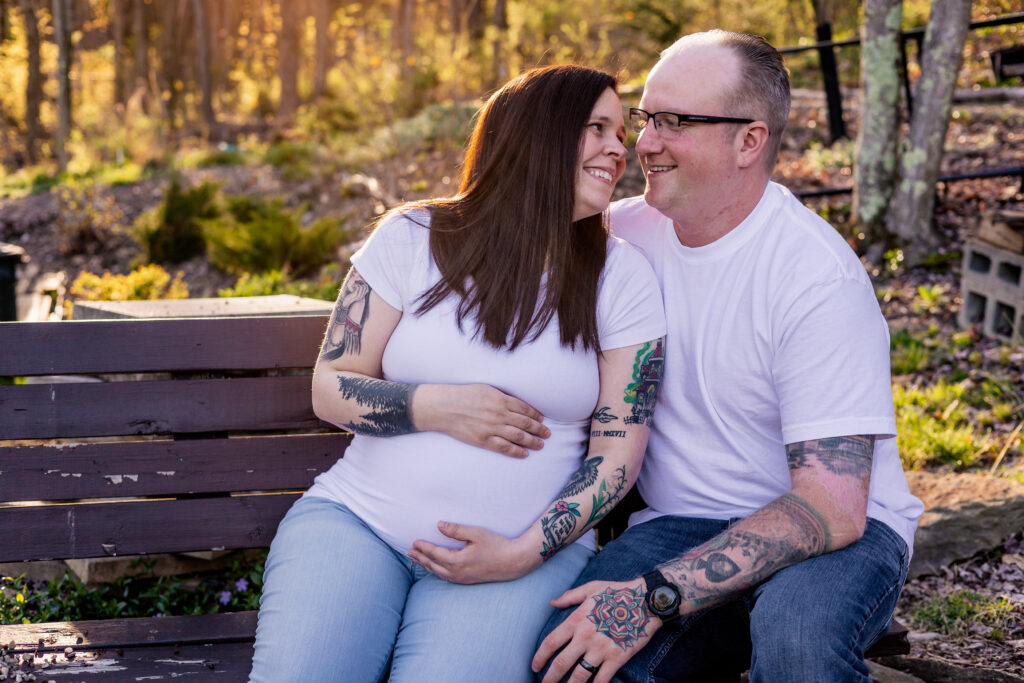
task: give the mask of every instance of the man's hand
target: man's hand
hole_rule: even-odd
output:
[[[542,558],[519,541],[507,538],[481,527],[440,521],[438,528],[446,537],[465,542],[464,546],[457,550],[442,547],[423,540],[416,540],[408,554],[418,564],[437,576],[449,582],[467,584],[516,579],[528,573],[541,564]]]
[[[594,683],[607,683],[618,670],[647,643],[663,622],[649,612],[644,598],[646,587],[642,578],[628,582],[610,582],[594,581],[568,591],[551,602],[554,607],[561,608],[580,605],[569,617],[545,638],[534,657],[532,667],[535,672],[541,671],[553,654],[561,650],[552,661],[542,683],[555,683],[570,673],[569,681],[583,683],[593,677]],[[580,664],[581,660],[591,666],[591,671]]]
[[[436,431],[444,433],[460,441],[511,457],[526,458],[531,450],[540,450],[551,431],[543,424],[543,415],[530,405],[491,386],[482,384],[460,385],[422,384],[413,396],[413,421],[418,431]]]

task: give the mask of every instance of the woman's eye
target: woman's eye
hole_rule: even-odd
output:
[[[603,132],[604,127],[602,123],[598,122],[588,124],[588,127],[593,129],[594,131],[599,133]]]

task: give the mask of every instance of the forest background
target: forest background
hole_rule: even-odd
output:
[[[21,272],[61,270],[69,274],[69,297],[78,300],[290,293],[333,299],[348,257],[375,216],[404,200],[451,194],[457,185],[458,164],[473,115],[488,92],[527,67],[577,61],[617,73],[625,102],[635,101],[658,52],[684,33],[718,27],[763,35],[776,46],[812,45],[818,25],[829,22],[836,41],[859,36],[870,0],[382,0],[0,0],[0,241],[21,245],[32,260]],[[956,325],[962,241],[979,216],[994,208],[1024,209],[1024,187],[1013,177],[942,185],[931,221],[932,241],[910,269],[899,246],[878,243],[857,224],[849,194],[811,202],[866,259],[892,333],[892,362],[901,454],[908,471],[990,473],[1015,485],[1024,481],[1024,350],[1020,338],[990,339]],[[919,631],[944,634],[928,647],[988,654],[985,663],[1008,662],[1024,677],[1024,580],[1014,590],[960,583],[905,592],[901,616]],[[775,178],[796,190],[852,186],[855,171],[856,142],[830,139],[815,50],[785,56],[797,97]],[[1024,108],[1017,104],[959,104],[952,109],[942,170],[967,171],[1024,163]],[[955,87],[976,92],[1001,85],[989,65],[990,50],[1024,44],[1024,24],[968,32]],[[62,582],[32,594],[22,608],[0,596],[0,619],[66,619],[79,601]],[[850,135],[859,128],[860,48],[836,49]],[[974,20],[1021,11],[1020,0],[979,0],[968,4]],[[902,2],[902,28],[925,27],[933,10],[929,0]],[[616,197],[642,192],[643,182],[633,159]],[[984,559],[1024,553],[1019,534]],[[205,610],[218,608],[237,575],[209,594]],[[907,76],[913,85],[922,80],[919,56],[911,45]],[[243,568],[251,587],[245,600],[256,600],[259,572]],[[908,118],[904,101],[896,134],[905,135]],[[138,604],[139,614],[152,613],[152,603]],[[969,637],[984,648],[966,650]]]

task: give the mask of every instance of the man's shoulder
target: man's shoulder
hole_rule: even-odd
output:
[[[661,232],[661,227],[669,220],[656,209],[647,204],[642,194],[613,202],[610,208],[610,222],[612,234],[632,244],[641,246],[652,243]]]

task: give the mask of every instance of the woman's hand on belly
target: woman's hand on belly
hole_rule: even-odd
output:
[[[444,433],[462,442],[512,457],[525,458],[530,454],[528,449],[537,450],[543,447],[544,441],[550,434],[550,430],[542,424],[543,416],[530,405],[493,387],[483,384],[458,385],[438,384],[422,384],[412,398],[413,421],[418,431],[435,431]]]
[[[464,524],[440,522],[437,527],[445,536],[466,543],[461,549],[455,550],[439,546],[423,540],[415,541],[408,554],[418,564],[437,576],[449,582],[465,584],[511,580],[525,575],[540,565],[543,558],[523,547],[523,539],[510,539],[481,527]]]

